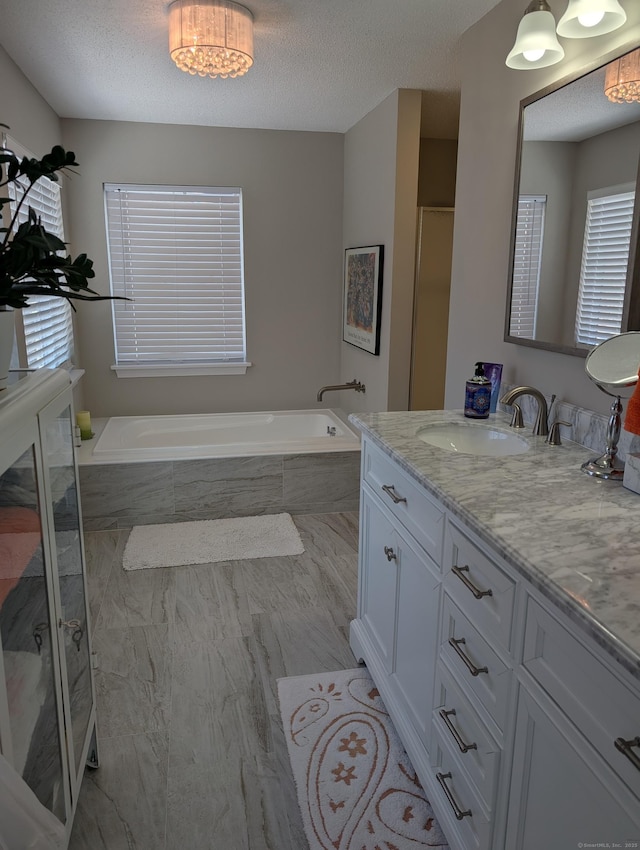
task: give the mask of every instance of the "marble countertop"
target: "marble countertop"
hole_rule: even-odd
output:
[[[476,423],[463,417],[462,411],[419,411],[352,414],[349,419],[484,541],[550,599],[640,681],[640,496],[615,482],[596,479],[581,472],[581,464],[598,453],[565,439],[562,446],[549,446],[542,437],[532,437],[529,428],[518,432],[531,446],[520,456],[484,457],[447,451],[426,444],[415,435],[425,425],[442,422],[467,422],[472,428]],[[505,427],[510,419],[500,411],[482,422]]]

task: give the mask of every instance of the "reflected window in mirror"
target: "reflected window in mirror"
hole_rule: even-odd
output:
[[[518,201],[514,255],[510,326],[510,333],[515,337],[535,338],[540,278],[540,272],[546,204],[546,196],[520,195]]]
[[[623,319],[627,270],[631,237],[635,192],[633,184],[588,193],[587,216],[584,237],[576,318],[575,340],[577,345],[592,347],[620,333]]]
[[[604,93],[607,64],[577,79],[565,80],[521,102],[519,149],[514,194],[510,273],[505,324],[505,341],[583,356],[591,346],[614,333],[640,328],[640,286],[638,262],[638,170],[640,158],[640,102],[612,103]],[[609,303],[588,304],[591,295],[584,281],[596,271],[597,283],[609,287],[603,259],[593,247],[588,258],[590,268],[583,270],[589,201],[621,186],[628,187],[635,193],[627,244],[618,248],[625,256],[616,258],[618,281],[623,280],[621,324],[602,316],[609,308]],[[545,198],[544,213],[539,246],[531,242],[529,256],[521,229],[524,198]],[[582,330],[576,336],[582,279],[582,312],[592,311],[603,324],[595,339]],[[523,289],[534,302],[526,305],[528,316],[526,322]],[[615,311],[619,310],[619,293]]]

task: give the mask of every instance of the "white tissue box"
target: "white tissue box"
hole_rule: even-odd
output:
[[[623,486],[635,492],[640,494],[640,454],[629,454],[626,459],[623,480]]]

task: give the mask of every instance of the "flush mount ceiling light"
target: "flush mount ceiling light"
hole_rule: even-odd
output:
[[[570,0],[567,10],[558,23],[557,32],[560,36],[570,38],[585,38],[609,33],[623,25],[626,21],[626,13],[617,0]]]
[[[640,102],[640,48],[620,58],[613,61],[606,66],[604,92],[609,100],[616,103],[625,103]]]
[[[180,69],[194,75],[225,78],[243,76],[253,64],[253,16],[248,9],[230,0],[174,0],[169,7],[169,44],[171,57]]]
[[[555,20],[546,0],[533,0],[527,8],[518,28],[515,44],[506,59],[506,66],[520,70],[546,67],[561,61],[564,56],[564,51],[556,38]]]

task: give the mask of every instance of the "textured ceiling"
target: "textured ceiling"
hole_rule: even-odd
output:
[[[245,77],[227,80],[192,77],[177,69],[168,56],[167,3],[162,0],[0,0],[0,43],[60,117],[263,128],[345,132],[396,88],[422,89],[429,93],[429,111],[422,132],[437,138],[457,137],[459,39],[461,34],[497,4],[500,0],[245,0],[255,17],[255,64]]]
[[[640,121],[640,103],[628,103],[622,104],[610,102],[604,94],[605,70],[604,66],[562,87],[527,106],[525,114],[525,140],[562,141],[581,141],[615,128]]]

